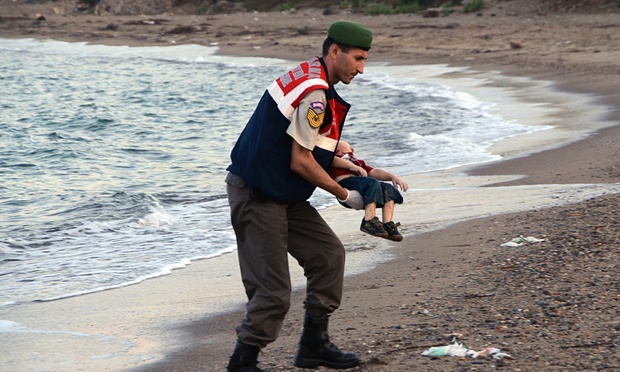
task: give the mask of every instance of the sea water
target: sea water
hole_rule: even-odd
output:
[[[224,180],[232,146],[268,84],[296,63],[276,59],[227,57],[216,55],[216,48],[193,45],[157,47],[107,46],[23,39],[0,39],[0,289],[0,305],[55,299],[133,284],[183,267],[195,260],[212,258],[234,250],[235,240],[228,214]],[[488,151],[497,140],[542,129],[506,119],[494,111],[494,104],[442,84],[422,81],[416,78],[423,66],[404,72],[396,67],[367,65],[365,73],[356,77],[351,85],[337,85],[338,93],[353,105],[343,135],[356,149],[358,156],[372,165],[405,175],[497,160],[499,156]],[[335,204],[334,197],[319,190],[310,201],[319,209]]]

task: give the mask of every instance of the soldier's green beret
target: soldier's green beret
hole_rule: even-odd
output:
[[[372,38],[372,31],[365,26],[359,23],[348,21],[336,21],[327,29],[328,36],[335,40],[337,43],[352,47],[356,47],[364,50],[368,50],[371,48]]]

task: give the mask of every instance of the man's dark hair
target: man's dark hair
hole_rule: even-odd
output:
[[[337,44],[344,53],[348,53],[351,47],[346,45],[341,44],[337,42],[332,38],[331,37],[327,37],[324,42],[323,44],[322,51],[322,56],[324,57],[328,55],[329,49],[333,44]]]

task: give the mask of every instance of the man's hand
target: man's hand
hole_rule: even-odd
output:
[[[337,199],[341,202],[356,210],[360,210],[364,209],[364,203],[363,199],[361,195],[358,191],[345,189],[347,191],[347,195],[346,199],[342,200],[343,199]]]

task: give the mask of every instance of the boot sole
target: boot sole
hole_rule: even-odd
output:
[[[403,240],[403,236],[401,235],[391,235],[393,236],[388,236],[387,239],[394,241],[399,242]]]
[[[358,360],[356,361],[352,361],[348,363],[343,363],[339,364],[324,360],[318,359],[306,359],[302,361],[295,361],[294,366],[300,368],[313,369],[317,368],[321,366],[330,368],[335,369],[346,369],[355,367],[360,365],[362,363]]]
[[[384,238],[387,239],[389,235],[387,234],[389,233],[373,233],[367,230],[363,230],[361,229],[359,230],[374,237]]]

